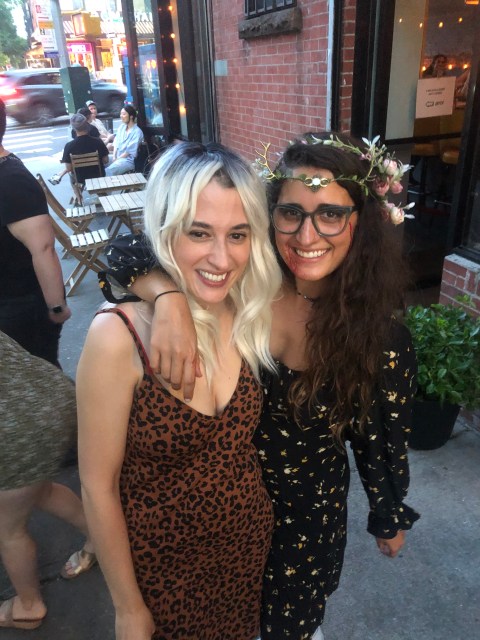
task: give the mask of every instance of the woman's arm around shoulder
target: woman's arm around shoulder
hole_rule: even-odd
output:
[[[107,271],[99,273],[100,286],[106,299],[111,302],[126,300],[142,299],[154,304],[155,309],[150,342],[150,362],[154,370],[175,389],[183,389],[184,399],[188,402],[193,396],[196,377],[201,377],[200,364],[198,356],[196,332],[188,303],[184,295],[165,293],[179,288],[158,265],[148,240],[143,234],[131,234],[114,239],[107,248],[106,255],[109,267]],[[130,291],[135,297],[129,295]]]
[[[120,500],[119,479],[124,458],[129,417],[136,386],[142,378],[142,371],[134,342],[121,318],[112,312],[96,316],[88,333],[77,371],[77,389],[79,436],[79,464],[83,500],[89,528],[100,564],[110,591],[116,612],[116,640],[149,640],[154,632],[154,625],[152,617],[144,602],[136,580],[130,550],[127,527]]]

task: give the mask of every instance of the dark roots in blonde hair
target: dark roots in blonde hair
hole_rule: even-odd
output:
[[[290,390],[290,398],[297,418],[302,406],[313,404],[320,389],[324,389],[334,399],[331,417],[332,430],[341,443],[345,428],[354,418],[361,428],[365,423],[381,374],[383,355],[394,310],[403,307],[403,296],[407,282],[406,270],[402,256],[401,239],[395,232],[395,227],[385,220],[377,199],[372,195],[366,195],[356,182],[343,182],[339,179],[338,184],[347,190],[358,209],[358,220],[350,250],[343,263],[328,279],[326,292],[314,305],[313,319],[308,323],[306,347],[307,367]],[[351,153],[320,144],[308,145],[298,142],[286,149],[280,162],[281,168],[309,167],[313,169],[328,169],[336,177],[343,175],[364,176],[369,164]],[[278,199],[284,181],[276,181],[269,186],[269,203],[274,204]],[[285,277],[292,280],[293,276],[277,253]],[[316,138],[328,139],[329,134],[315,134]],[[352,141],[348,136],[338,135],[342,140]]]

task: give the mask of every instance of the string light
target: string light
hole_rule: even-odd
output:
[[[442,21],[440,22],[439,22],[438,26],[439,28],[443,28],[444,24]]]

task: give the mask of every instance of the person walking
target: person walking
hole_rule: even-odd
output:
[[[16,156],[4,148],[2,142],[6,127],[5,104],[0,99],[0,262],[3,277],[0,286],[0,359],[2,363],[0,381],[0,403],[1,407],[0,435],[2,443],[0,458],[0,557],[17,595],[0,604],[0,628],[34,629],[40,625],[46,614],[46,607],[41,594],[37,571],[36,547],[26,525],[34,508],[43,509],[70,522],[87,536],[87,528],[80,499],[70,489],[51,481],[68,449],[75,424],[75,415],[72,384],[59,370],[58,349],[62,324],[70,318],[71,312],[66,302],[61,267],[55,248],[55,239],[44,194],[39,184]],[[94,564],[93,548],[88,538],[82,550],[73,554],[62,571],[65,577],[74,577]],[[51,389],[56,389],[58,395],[52,395]]]
[[[31,353],[54,364],[58,364],[58,349],[61,327],[71,317],[71,311],[66,301],[61,266],[55,250],[55,239],[45,196],[38,182],[15,155],[4,148],[2,143],[6,128],[6,115],[5,104],[0,99],[0,262],[2,277],[0,288],[0,330],[10,336]]]

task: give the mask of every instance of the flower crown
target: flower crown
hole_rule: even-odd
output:
[[[317,176],[308,176],[304,174],[293,176],[292,170],[283,171],[277,168],[273,170],[269,167],[268,154],[270,144],[261,143],[263,147],[263,153],[258,152],[259,157],[255,161],[260,170],[261,177],[267,181],[290,179],[299,180],[314,192],[336,181],[351,181],[360,185],[367,196],[371,195],[380,201],[386,217],[395,225],[401,224],[405,217],[410,218],[415,216],[404,213],[415,205],[413,203],[400,207],[388,201],[387,193],[398,194],[404,189],[401,183],[402,176],[412,167],[402,163],[389,153],[385,145],[377,146],[379,135],[371,141],[365,138],[361,139],[366,145],[363,150],[351,144],[341,141],[338,137],[331,135],[329,139],[320,139],[311,134],[289,144],[321,144],[339,149],[359,156],[363,160],[369,163],[369,168],[365,176],[347,176],[341,175],[335,178],[328,178]]]

